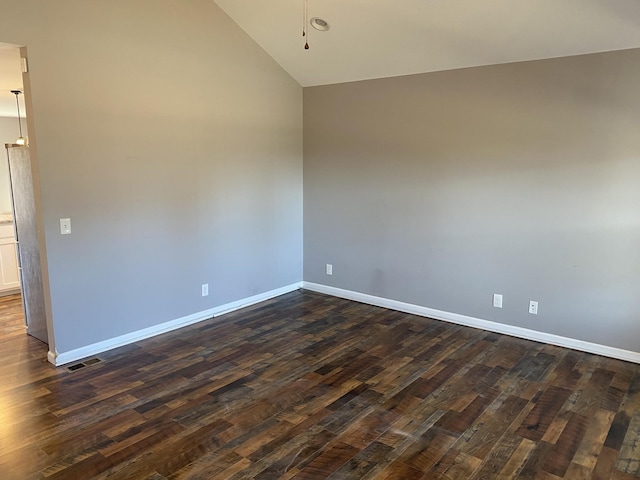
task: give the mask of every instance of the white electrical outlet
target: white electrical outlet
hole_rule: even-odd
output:
[[[209,288],[208,284],[202,284],[202,296],[208,296],[209,292]]]
[[[529,313],[532,314],[537,315],[538,313],[538,302],[536,301],[530,301],[529,308]]]
[[[326,275],[332,275],[332,264],[326,264]]]
[[[501,294],[494,294],[493,297],[493,306],[496,308],[502,308],[503,306],[503,295]]]

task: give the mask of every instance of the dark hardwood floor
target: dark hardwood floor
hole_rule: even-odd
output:
[[[640,366],[633,364],[408,315],[309,292],[295,292],[261,304],[101,355],[102,362],[71,372],[45,362],[46,346],[24,334],[18,297],[1,298],[0,479],[7,479],[316,479],[470,479],[509,478],[628,479],[640,476]]]

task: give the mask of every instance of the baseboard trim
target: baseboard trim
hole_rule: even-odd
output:
[[[116,348],[200,322],[209,319],[217,317],[285,294],[301,288],[302,283],[295,283],[290,285],[232,302],[157,325],[123,335],[65,352],[48,352],[47,358],[49,362],[57,366],[63,365]]]
[[[394,310],[475,328],[563,347],[640,364],[640,353],[543,332],[499,323],[454,313],[439,310],[357,292],[309,282],[302,282],[302,288],[308,290]]]
[[[8,296],[17,294],[21,293],[21,289],[20,287],[17,287],[9,289],[1,291],[0,292],[0,297]]]

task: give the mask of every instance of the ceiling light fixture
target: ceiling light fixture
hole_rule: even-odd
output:
[[[22,133],[21,122],[20,109],[18,97],[23,92],[19,90],[11,90],[11,93],[15,94],[16,98],[17,109],[19,126],[19,138],[14,142],[18,145],[26,145],[26,140]]]
[[[317,17],[313,17],[309,23],[308,16],[308,0],[303,0],[303,22],[302,35],[305,39],[304,49],[307,50],[309,49],[308,36],[308,23],[315,29],[319,31],[328,31],[330,27],[328,22],[321,18]]]
[[[317,30],[322,31],[328,31],[330,27],[329,26],[328,22],[318,17],[313,17],[310,22],[311,26]]]

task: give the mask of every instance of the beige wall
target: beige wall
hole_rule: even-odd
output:
[[[304,89],[304,140],[305,280],[486,320],[640,352],[640,49],[617,52],[485,67]],[[492,308],[492,293],[504,294],[504,309]],[[539,301],[539,315],[528,314],[529,299]],[[333,276],[324,275],[325,263],[333,263]]]
[[[209,0],[105,0],[13,1],[1,0],[0,41],[28,47],[32,108],[31,139],[37,149],[56,349],[65,352],[301,281],[302,175],[302,88]],[[59,235],[59,218],[71,217],[73,234]],[[210,296],[201,298],[200,285],[209,282]]]

